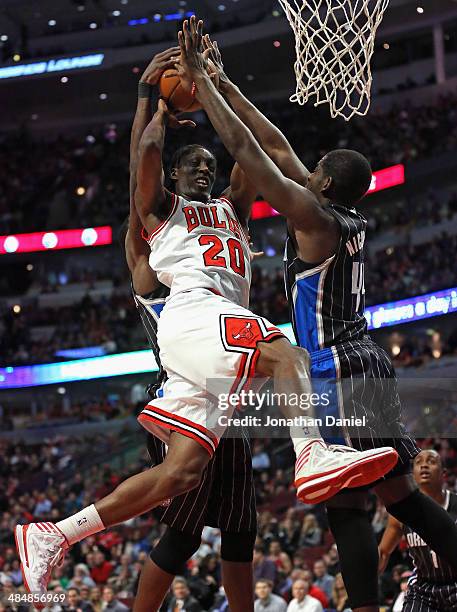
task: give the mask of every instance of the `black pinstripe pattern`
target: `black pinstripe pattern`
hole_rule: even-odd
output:
[[[413,595],[422,594],[431,601],[440,602],[446,593],[449,598],[449,602],[454,601],[453,611],[457,609],[457,573],[447,561],[438,557],[422,539],[404,524],[403,530],[408,544],[408,551],[413,560],[415,568],[415,574],[410,583],[410,593],[407,599],[412,599]],[[457,521],[457,495],[448,491],[445,508],[456,523]],[[435,603],[435,607],[439,609],[439,605]]]
[[[358,211],[341,206],[330,206],[327,210],[333,215],[340,227],[341,236],[338,247],[333,257],[319,265],[306,263],[299,259],[292,238],[288,237],[285,253],[285,276],[286,292],[289,300],[294,331],[302,346],[311,352],[312,366],[325,358],[328,362],[330,349],[336,372],[340,417],[362,419],[365,424],[361,427],[356,425],[344,431],[346,443],[362,450],[384,446],[392,446],[398,451],[400,459],[391,476],[410,471],[410,461],[418,454],[419,449],[401,422],[401,408],[394,369],[386,353],[367,336],[367,324],[364,316],[365,300],[364,267],[366,220]],[[317,334],[309,324],[310,318],[316,321]],[[298,329],[299,321],[303,321],[304,329]]]
[[[399,455],[399,460],[393,471],[389,473],[389,477],[396,476],[410,471],[411,461],[420,451],[414,440],[408,433],[401,420],[401,406],[397,388],[397,382],[394,369],[386,353],[367,336],[363,340],[351,341],[336,345],[333,352],[339,367],[342,402],[346,418],[354,417],[363,420],[364,425],[351,427],[349,433],[352,446],[360,450],[365,450],[385,446],[391,446],[396,449]]]
[[[250,444],[244,432],[237,432],[240,437],[226,437],[222,439],[213,458],[208,464],[199,487],[173,499],[167,507],[155,508],[154,513],[158,520],[178,530],[193,534],[199,534],[204,526],[216,527],[229,532],[243,532],[256,531],[256,510]],[[163,451],[159,442],[155,439],[154,443],[148,446],[152,461],[156,464],[163,460]]]
[[[457,609],[457,583],[439,585],[423,581],[417,581],[409,584],[405,598],[402,612],[455,612]]]

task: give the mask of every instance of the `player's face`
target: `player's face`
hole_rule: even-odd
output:
[[[308,177],[306,187],[318,197],[322,196],[322,191],[328,187],[329,178],[325,175],[322,163],[323,160],[319,161],[314,170]]]
[[[181,160],[181,166],[176,169],[177,187],[178,194],[182,194],[190,199],[198,201],[207,202],[210,198],[216,176],[216,159],[210,152],[203,148],[192,151]]]
[[[440,457],[436,451],[431,451],[427,450],[422,452],[415,458],[413,470],[414,477],[419,486],[424,485],[430,485],[441,486],[443,474]]]

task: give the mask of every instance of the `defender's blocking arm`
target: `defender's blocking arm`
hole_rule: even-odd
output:
[[[332,220],[318,203],[313,193],[290,179],[286,178],[261,148],[250,131],[236,115],[215,87],[207,73],[204,59],[199,50],[201,45],[203,22],[197,23],[195,18],[191,18],[190,29],[187,20],[183,26],[183,32],[178,33],[181,52],[181,62],[196,84],[198,97],[215,129],[226,147],[242,169],[259,188],[274,208],[291,220],[297,229],[305,228],[308,232],[321,231],[331,226]]]
[[[247,99],[236,84],[232,82],[225,72],[220,50],[216,41],[211,41],[210,35],[204,35],[203,44],[206,53],[218,70],[219,80],[219,89],[243,123],[250,129],[263,149],[282,172],[286,176],[305,187],[310,172],[299,159],[284,134]]]

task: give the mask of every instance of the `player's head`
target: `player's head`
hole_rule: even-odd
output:
[[[341,205],[352,207],[364,197],[370,186],[372,178],[372,171],[368,160],[361,154],[355,151],[346,149],[339,149],[330,152],[319,161],[315,169],[308,178],[307,187],[312,192],[320,199],[324,198]]]
[[[413,466],[413,471],[414,477],[419,487],[439,490],[443,487],[445,471],[442,464],[441,458],[438,452],[430,449],[431,450],[424,450],[416,456]]]
[[[178,149],[172,159],[170,176],[175,185],[175,191],[189,199],[198,201],[207,202],[210,198],[216,177],[217,163],[216,159],[212,153],[204,147],[197,144],[193,144]]]

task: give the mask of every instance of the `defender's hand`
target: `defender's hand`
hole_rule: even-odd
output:
[[[207,75],[205,58],[202,53],[203,21],[197,21],[195,16],[191,16],[190,25],[187,19],[183,23],[183,30],[178,33],[178,40],[181,53],[180,62],[184,70],[194,82],[197,77]]]
[[[213,42],[208,34],[203,37],[203,42],[204,54],[205,58],[211,60],[211,61],[216,69],[219,79],[219,88],[223,93],[230,83],[230,80],[224,70],[224,67],[220,50],[216,41]]]
[[[173,47],[160,53],[156,54],[144,72],[140,80],[153,86],[157,85],[163,72],[169,68],[173,68],[180,53],[180,47]]]

